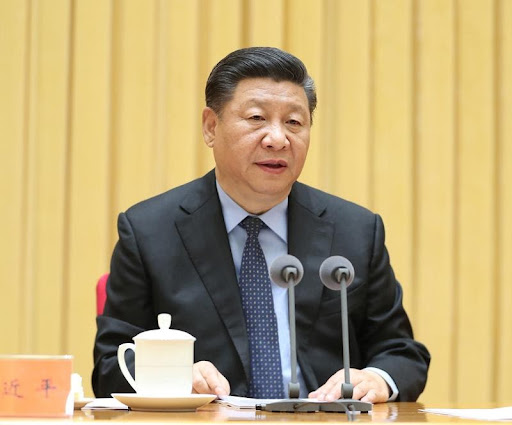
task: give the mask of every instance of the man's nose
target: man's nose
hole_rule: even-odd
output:
[[[262,141],[264,148],[271,148],[276,150],[280,150],[289,146],[289,142],[284,126],[280,124],[272,124],[267,127],[266,133]]]

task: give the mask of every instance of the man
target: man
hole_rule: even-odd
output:
[[[391,400],[414,401],[424,389],[430,357],[425,347],[413,339],[410,323],[402,306],[402,290],[393,273],[384,243],[384,230],[381,218],[365,209],[297,182],[306,158],[316,97],[314,85],[302,62],[294,56],[275,48],[249,48],[232,52],[213,68],[206,86],[206,107],[202,115],[204,141],[213,151],[216,169],[201,178],[138,204],[118,217],[119,240],[113,253],[104,314],[97,319],[98,329],[94,353],[93,388],[97,396],[107,396],[114,392],[132,391],[119,370],[116,355],[117,347],[142,331],[156,328],[157,313],[167,312],[172,315],[174,328],[186,331],[196,337],[193,388],[195,392],[221,395],[264,396],[270,369],[275,369],[272,398],[285,397],[290,371],[286,290],[269,283],[267,275],[254,277],[249,269],[256,262],[269,264],[278,256],[289,253],[299,258],[304,266],[304,278],[296,288],[296,312],[298,367],[301,395],[330,400],[339,398],[343,380],[339,294],[322,286],[317,272],[322,261],[332,255],[343,255],[353,263],[357,275],[348,290],[351,374],[355,398],[374,403]],[[264,363],[265,350],[273,350],[273,362]],[[265,337],[255,335],[254,328],[265,326]],[[271,313],[262,318],[261,314],[269,302]],[[133,356],[127,360],[133,371]],[[259,296],[256,302],[245,296]]]

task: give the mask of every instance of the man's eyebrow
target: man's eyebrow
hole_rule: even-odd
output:
[[[251,98],[241,104],[242,107],[259,106],[269,106],[267,105],[274,103],[271,101],[269,101],[258,98]],[[291,110],[293,111],[297,111],[305,113],[309,113],[309,111],[302,105],[298,103],[293,103],[289,105]]]

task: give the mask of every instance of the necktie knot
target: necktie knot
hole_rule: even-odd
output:
[[[251,216],[247,216],[245,219],[240,222],[240,226],[246,230],[248,237],[258,237],[260,231],[264,226],[265,224],[263,222],[260,218]]]

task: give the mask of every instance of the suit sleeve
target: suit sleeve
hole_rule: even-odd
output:
[[[130,392],[134,391],[123,376],[118,365],[117,356],[117,349],[120,344],[131,341],[134,336],[147,329],[156,328],[156,320],[152,305],[150,284],[144,268],[132,227],[126,214],[120,214],[118,220],[118,227],[119,239],[114,250],[111,262],[111,270],[107,285],[107,298],[103,315],[97,316],[97,331],[94,350],[94,368],[92,378],[92,384],[94,392],[97,397],[109,397],[112,392]],[[134,359],[133,352],[129,350],[126,354],[126,362],[129,370],[134,374]]]
[[[398,401],[413,401],[417,399],[425,387],[430,356],[426,348],[420,343],[414,340],[412,328],[402,304],[402,289],[393,272],[385,245],[384,227],[380,216],[376,215],[373,252],[370,262],[369,287],[367,303],[367,310],[365,331],[361,341],[362,352],[366,354],[366,366],[379,368],[387,372],[395,382],[399,391]]]

